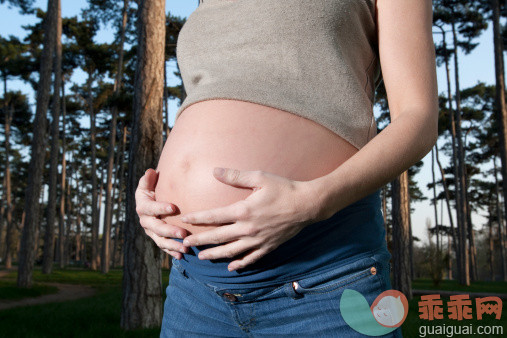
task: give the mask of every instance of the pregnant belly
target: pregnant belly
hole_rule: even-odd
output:
[[[243,170],[262,170],[295,180],[306,181],[327,175],[359,150],[331,131],[315,122],[278,109],[243,101],[218,99],[198,102],[188,107],[179,116],[165,144],[158,164],[159,176],[155,193],[157,200],[173,203],[178,209],[176,213],[162,218],[165,222],[185,228],[191,233],[198,233],[220,225],[192,225],[181,222],[179,218],[182,214],[225,206],[246,198],[252,191],[251,189],[234,187],[216,180],[213,175],[213,167],[225,167]]]

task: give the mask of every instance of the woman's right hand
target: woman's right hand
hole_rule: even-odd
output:
[[[139,217],[141,226],[144,228],[146,234],[165,252],[177,259],[182,259],[182,253],[188,253],[188,248],[181,243],[171,238],[184,238],[188,235],[186,229],[174,225],[170,225],[158,218],[161,215],[167,215],[175,212],[176,208],[172,203],[158,202],[155,199],[155,189],[158,178],[158,173],[150,167],[140,179],[135,193],[136,207],[136,211]]]

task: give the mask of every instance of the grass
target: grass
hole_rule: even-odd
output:
[[[55,269],[51,275],[43,275],[39,269],[35,269],[34,274],[34,284],[45,282],[55,282],[69,284],[89,285],[97,289],[97,293],[91,297],[71,301],[15,308],[0,311],[0,337],[115,337],[160,337],[160,328],[125,331],[119,327],[120,322],[122,291],[121,287],[122,279],[122,269],[115,269],[106,274],[96,271],[77,269]],[[2,283],[15,283],[17,276],[17,271],[13,271],[1,279]],[[162,269],[162,281],[163,291],[167,287],[169,278],[169,270]]]
[[[27,289],[17,288],[15,280],[0,280],[0,300],[7,300],[11,301],[13,300],[17,300],[29,297],[36,297],[48,294],[53,294],[58,292],[58,288],[54,286],[51,286],[38,283],[34,284],[33,288]]]
[[[37,284],[43,282],[54,282],[91,285],[97,289],[97,293],[91,297],[72,301],[17,308],[0,311],[0,337],[149,337],[159,337],[160,328],[147,329],[132,331],[124,331],[119,327],[120,320],[122,291],[121,287],[122,277],[122,271],[118,269],[111,270],[108,274],[86,270],[74,269],[55,269],[52,275],[43,275],[38,269],[34,273],[34,280]],[[504,307],[501,320],[495,320],[491,315],[484,315],[483,321],[471,320],[456,321],[446,318],[441,320],[427,321],[419,318],[418,302],[421,296],[415,296],[409,302],[409,312],[407,318],[402,327],[404,337],[419,337],[420,328],[427,325],[466,326],[470,324],[475,328],[479,325],[504,325],[504,335],[507,331],[506,309]],[[470,288],[460,288],[458,284],[452,281],[443,281],[439,288],[443,290],[451,290],[491,292],[505,291],[505,283],[501,282],[488,283],[480,282],[474,283]],[[430,280],[421,279],[414,282],[413,289],[432,289]],[[3,285],[15,282],[16,277],[15,271],[0,280],[0,295]],[[163,289],[168,285],[169,270],[163,270]],[[446,302],[448,298],[442,297],[444,301],[444,317],[447,317]],[[474,335],[463,336],[456,335],[452,337],[470,337]],[[472,314],[476,317],[474,305]],[[431,338],[439,336],[431,334]],[[480,337],[488,337],[486,334]]]

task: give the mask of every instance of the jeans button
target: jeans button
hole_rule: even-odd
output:
[[[375,275],[377,271],[375,267],[371,267],[370,271],[372,275]]]
[[[234,302],[235,301],[237,300],[237,297],[234,295],[230,293],[224,293],[223,296],[227,299]]]
[[[297,290],[299,286],[298,282],[294,281],[293,283],[292,281],[292,286],[295,291],[297,291]]]

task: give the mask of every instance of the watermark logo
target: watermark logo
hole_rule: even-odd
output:
[[[362,294],[352,289],[345,289],[340,299],[340,310],[343,318],[348,325],[356,331],[365,335],[372,336],[379,336],[387,334],[393,331],[405,321],[408,313],[408,302],[406,296],[398,290],[386,290],[379,295],[370,306]]]

